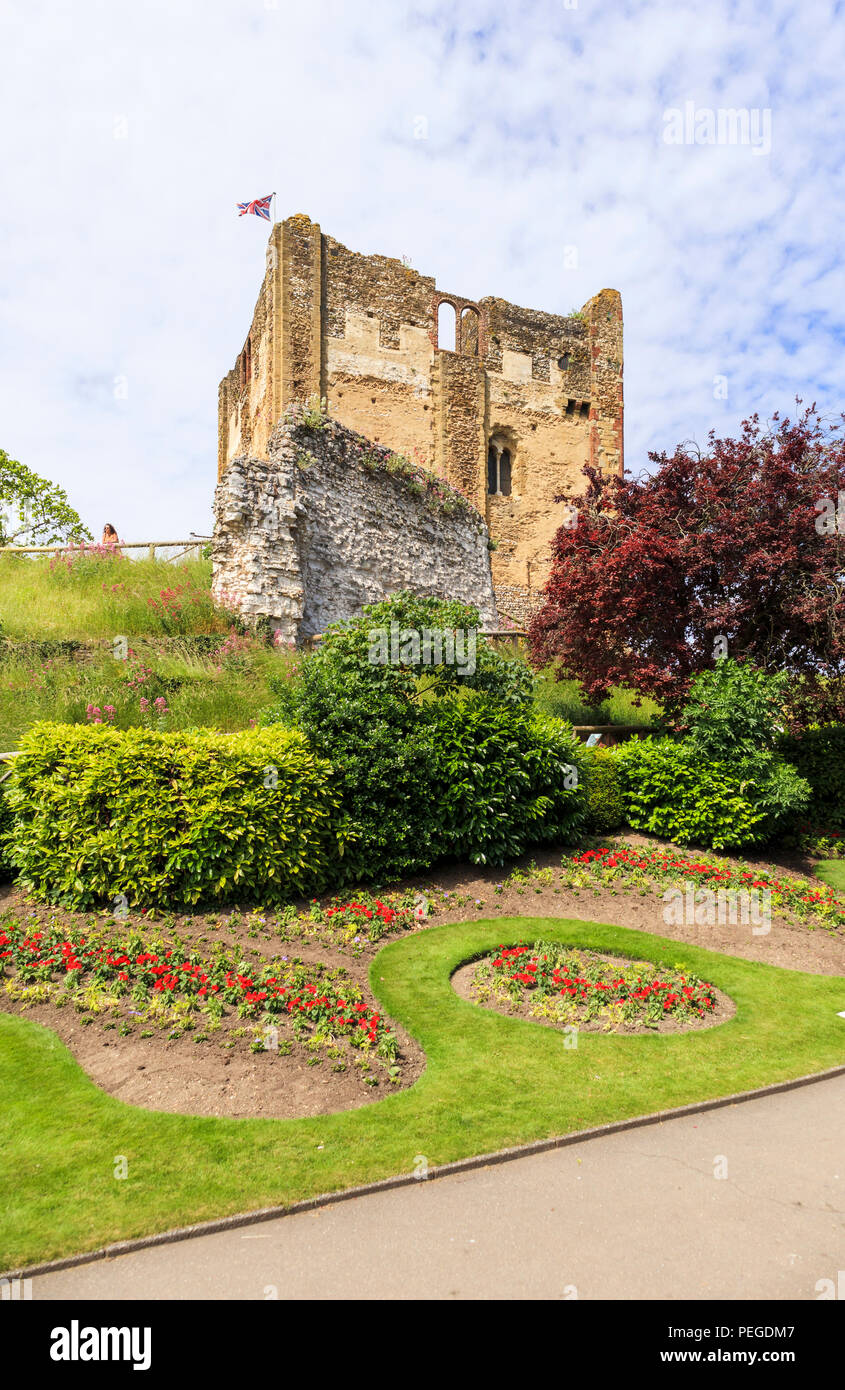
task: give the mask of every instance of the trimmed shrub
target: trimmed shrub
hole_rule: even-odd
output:
[[[737,766],[721,761],[705,761],[690,743],[663,739],[631,739],[616,751],[628,822],[632,827],[683,844],[701,844],[720,850],[760,843],[772,837],[794,813],[806,806],[811,788],[791,766],[768,752],[757,753],[753,768],[747,759]]]
[[[277,687],[278,702],[262,716],[266,726],[278,722],[302,729],[316,753],[330,760],[341,809],[340,828],[346,854],[338,869],[337,882],[366,881],[424,870],[443,857],[462,855],[480,863],[500,863],[534,843],[542,843],[574,830],[583,822],[583,798],[561,769],[575,765],[580,746],[568,726],[537,717],[532,710],[533,677],[523,662],[503,657],[477,636],[470,661],[433,663],[412,636],[424,633],[477,630],[479,613],[464,604],[401,593],[365,608],[361,616],[329,629],[316,653],[302,661],[297,679]]]
[[[821,829],[845,829],[845,724],[832,724],[807,730],[795,736],[784,739],[779,750],[810,784],[812,795],[805,817]]]
[[[262,722],[272,727],[277,721],[299,727],[316,753],[332,763],[332,786],[339,803],[339,829],[344,845],[344,857],[333,869],[334,882],[365,882],[382,877],[412,873],[431,864],[439,852],[437,810],[431,791],[433,753],[430,722],[422,719],[419,707],[391,688],[363,679],[359,670],[323,659],[321,653],[303,662],[300,678],[281,691],[278,703],[264,714]]]
[[[209,731],[172,733],[40,723],[25,735],[8,796],[15,819],[11,859],[24,886],[49,901],[83,909],[125,897],[127,905],[182,908],[198,902],[219,902],[248,897],[270,904],[321,886],[338,849],[333,822],[335,805],[330,766],[310,751],[302,734],[279,728],[225,735]]]
[[[472,661],[432,663],[412,637],[423,632],[476,629],[478,611],[459,603],[401,593],[366,608],[360,617],[330,629],[316,653],[302,661],[298,678],[278,688],[279,702],[264,714],[265,725],[280,722],[302,729],[316,753],[332,762],[334,786],[339,795],[345,856],[338,872],[338,881],[365,881],[423,870],[444,857],[464,856],[478,863],[498,864],[534,845],[573,835],[584,823],[584,797],[577,787],[581,748],[568,725],[536,715],[532,707],[533,677],[523,662],[503,657],[481,638],[477,638]],[[383,652],[383,638],[390,634],[389,652]]]
[[[614,753],[609,749],[594,748],[586,752],[584,769],[587,804],[587,829],[598,834],[614,831],[622,826],[626,819],[626,807],[618,765]]]
[[[568,724],[550,717],[515,711],[480,695],[470,699],[446,699],[433,706],[433,790],[441,840],[441,854],[471,859],[474,863],[501,865],[506,859],[520,856],[532,845],[566,842],[583,829],[586,821],[585,800],[580,786],[584,749]]]
[[[484,693],[510,707],[528,709],[533,702],[534,676],[524,661],[503,655],[478,633],[480,621],[478,610],[459,601],[417,596],[403,590],[382,601],[365,606],[361,615],[328,628],[317,652],[303,664],[304,683],[312,669],[327,666],[364,679],[368,685],[380,687],[414,701],[424,695],[430,698],[469,689]],[[461,634],[454,661],[445,660],[426,647],[420,636],[426,631],[440,633],[443,640],[448,632]]]

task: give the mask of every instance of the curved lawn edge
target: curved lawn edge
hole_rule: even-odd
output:
[[[419,1040],[427,1055],[427,1069],[413,1087],[355,1110],[290,1121],[185,1116],[137,1109],[98,1090],[52,1031],[14,1015],[0,1015],[0,1117],[6,1197],[0,1267],[29,1265],[263,1207],[277,1209],[413,1172],[421,1155],[433,1170],[458,1161],[804,1077],[845,1063],[845,977],[815,976],[741,960],[626,928],[564,919],[515,918],[436,926],[386,945],[370,965],[370,981],[381,1006]],[[555,1030],[490,1012],[457,997],[449,980],[455,967],[500,943],[540,937],[688,967],[725,990],[738,1005],[735,1017],[706,1031],[625,1037],[583,1032],[573,1050]],[[129,1175],[123,1182],[113,1177],[116,1156],[126,1156]]]

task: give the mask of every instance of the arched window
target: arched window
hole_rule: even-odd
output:
[[[512,481],[511,453],[509,448],[500,441],[494,439],[489,443],[487,460],[488,494],[507,496],[511,495]]]
[[[477,357],[479,353],[479,316],[476,310],[467,306],[462,312],[461,319],[461,350],[463,354]]]
[[[456,352],[457,328],[457,316],[454,306],[444,300],[438,307],[438,348]]]

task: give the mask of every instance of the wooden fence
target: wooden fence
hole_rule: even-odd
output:
[[[203,549],[211,540],[210,536],[193,536],[189,539],[161,542],[120,543],[114,547],[115,553],[120,554],[126,551],[146,551],[148,559],[156,559],[157,549],[179,550],[175,555],[170,554],[160,557],[167,561],[176,561],[193,553],[199,559]],[[96,545],[81,547],[66,543],[48,546],[0,546],[0,557],[4,554],[23,554],[32,555],[84,553],[88,549],[98,554],[104,551],[107,547]]]

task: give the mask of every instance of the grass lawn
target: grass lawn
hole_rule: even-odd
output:
[[[815,874],[836,891],[845,891],[845,860],[839,859],[835,859],[820,862],[815,869]]]
[[[264,1205],[281,1204],[399,1173],[412,1173],[419,1154],[431,1165],[799,1076],[845,1062],[845,978],[803,974],[733,958],[619,927],[557,919],[516,918],[432,928],[386,945],[370,966],[371,985],[382,1006],[423,1044],[428,1066],[417,1085],[357,1110],[298,1120],[235,1120],[165,1114],[132,1108],[96,1089],[53,1033],[16,1016],[0,1015],[0,1125],[4,1189],[0,1267],[9,1268]],[[500,944],[542,938],[683,966],[724,989],[738,1005],[736,1017],[715,1028],[690,1033],[618,1037],[581,1033],[577,1049],[566,1049],[560,1032],[478,1008],[458,998],[448,980],[454,967]],[[116,1180],[112,1173],[118,1154],[128,1159],[128,1179]]]

